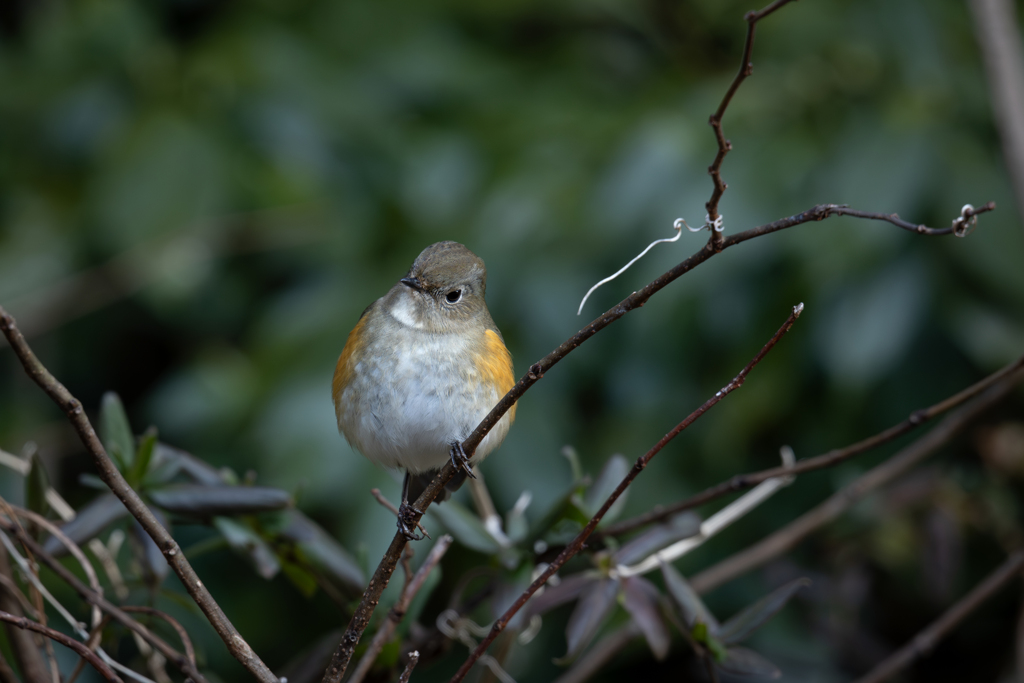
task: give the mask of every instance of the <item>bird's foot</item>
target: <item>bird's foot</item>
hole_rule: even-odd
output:
[[[451,444],[450,456],[453,467],[457,470],[462,469],[470,479],[477,479],[472,470],[471,463],[464,450],[461,442],[456,441]]]
[[[419,523],[418,520],[424,513],[403,500],[398,510],[397,521],[397,526],[399,530],[408,541],[419,541],[429,536],[426,531]],[[416,532],[418,527],[422,532],[422,534]]]

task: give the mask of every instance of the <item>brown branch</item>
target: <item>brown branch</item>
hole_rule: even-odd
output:
[[[709,124],[713,129],[718,147],[716,156],[708,171],[713,181],[713,192],[706,206],[709,221],[713,222],[719,218],[718,205],[727,187],[721,176],[721,166],[727,153],[732,149],[731,142],[725,138],[721,123],[725,112],[742,82],[752,74],[753,65],[751,61],[754,38],[757,22],[793,0],[776,0],[761,10],[748,12],[744,18],[748,25],[747,33],[740,68],[726,92],[719,106],[709,119]],[[721,233],[712,228],[711,242],[720,247],[722,243]]]
[[[597,673],[623,649],[640,634],[639,629],[634,621],[630,620],[626,625],[614,631],[603,638],[594,646],[568,671],[553,682],[555,683],[584,683]]]
[[[381,625],[349,680],[349,683],[361,683],[373,665],[384,646],[389,642],[408,609],[411,602],[420,589],[432,570],[436,567],[453,541],[452,535],[443,535],[437,541],[422,565],[411,578],[393,607],[389,611],[387,620]]]
[[[0,528],[13,536],[33,553],[36,559],[42,562],[64,581],[88,603],[94,605],[143,638],[196,683],[206,683],[206,679],[186,656],[176,650],[146,627],[130,616],[122,609],[110,602],[98,592],[94,591],[51,555],[24,530],[18,525],[0,518]]]
[[[749,373],[790,329],[803,310],[803,304],[799,304],[792,311],[781,327],[755,356],[731,381],[678,424],[652,447],[648,452],[638,458],[629,472],[579,534],[565,547],[551,564],[542,572],[493,625],[487,635],[466,660],[450,682],[457,683],[462,680],[487,648],[504,629],[512,618],[526,603],[565,563],[582,549],[587,539],[610,508],[656,454],[684,430],[732,392],[742,386]]]
[[[168,614],[164,612],[148,606],[131,606],[125,605],[120,608],[127,613],[141,613],[157,617],[166,622],[177,634],[182,642],[186,657],[194,668],[196,665],[196,661],[194,648],[186,630],[180,623]]]
[[[160,523],[134,490],[128,484],[109,457],[78,400],[51,374],[33,353],[10,315],[0,306],[0,327],[28,375],[64,410],[94,462],[101,478],[121,501],[163,552],[165,558],[190,595],[206,616],[233,656],[262,683],[278,683],[278,679],[255,653],[241,636],[199,578],[174,539]]]
[[[105,679],[114,683],[124,683],[112,669],[84,644],[60,632],[23,617],[16,616],[7,612],[0,611],[0,620],[28,631],[36,632],[73,650],[92,665]]]
[[[881,464],[873,468],[814,508],[766,538],[694,576],[691,580],[692,587],[699,593],[707,592],[789,550],[811,533],[835,519],[855,503],[873,491],[891,482],[931,455],[976,418],[1007,395],[1024,377],[1024,371],[1018,370],[946,417],[932,430]]]
[[[26,683],[49,683],[50,680],[46,664],[32,634],[13,625],[7,625],[6,629],[15,660]],[[35,612],[35,608],[28,605],[28,599],[17,588],[6,548],[0,543],[0,573],[4,578],[3,587],[0,591],[0,610],[22,617],[22,602],[26,603],[25,606],[30,614]]]
[[[547,372],[562,359],[604,328],[646,303],[652,296],[672,282],[721,251],[751,239],[809,222],[818,222],[841,213],[846,207],[834,204],[820,204],[802,212],[725,238],[719,249],[710,243],[604,313],[539,361],[530,366],[529,370],[490,411],[463,444],[464,451],[471,457],[479,443],[509,409]],[[325,673],[322,683],[340,683],[362,634],[365,630],[385,588],[390,580],[407,541],[403,534],[397,532],[372,577],[337,648]],[[456,472],[450,463],[443,468],[412,506],[423,513]],[[866,214],[855,217],[892,222],[890,214]],[[422,517],[414,514],[410,518],[417,521]]]
[[[898,438],[939,415],[963,403],[1024,366],[1024,355],[1015,361],[969,387],[928,408],[916,410],[905,420],[877,434],[841,449],[834,449],[824,454],[799,461],[790,467],[773,467],[753,473],[738,475],[676,503],[658,507],[646,513],[608,526],[599,533],[604,536],[617,536],[665,519],[681,511],[694,508],[728,494],[749,488],[774,477],[795,475],[830,467]]]
[[[906,668],[916,660],[926,655],[954,628],[965,618],[1012,580],[1018,577],[1024,565],[1024,551],[1018,551],[1010,556],[1004,563],[935,621],[919,633],[905,646],[888,657],[866,675],[859,679],[856,683],[881,683]]]
[[[384,507],[390,511],[398,518],[399,516],[399,511],[397,507],[386,498],[378,488],[373,488],[370,492],[373,497]],[[418,521],[416,526],[425,537],[430,538],[430,536],[422,525]]]
[[[978,42],[983,57],[995,119],[1002,143],[1003,158],[1008,170],[1020,217],[1024,220],[1024,48],[1021,43],[1020,32],[1014,0],[971,0],[968,4],[972,13]]]
[[[418,651],[414,650],[408,654],[408,661],[404,670],[399,679],[399,683],[408,683],[413,670],[419,661],[420,655]]]

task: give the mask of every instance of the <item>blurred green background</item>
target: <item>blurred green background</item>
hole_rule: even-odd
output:
[[[0,302],[16,317],[41,359],[92,412],[107,389],[119,392],[137,431],[154,424],[164,441],[284,489],[372,570],[394,532],[394,520],[367,493],[374,485],[397,501],[398,480],[351,451],[337,433],[329,389],[334,363],[361,310],[397,280],[424,246],[444,238],[463,242],[488,263],[488,305],[513,354],[517,375],[611,305],[702,246],[704,233],[658,247],[574,314],[583,293],[655,239],[670,236],[676,216],[701,224],[715,145],[707,122],[738,67],[750,3],[718,0],[619,2],[257,0],[4,0],[0,10]],[[482,467],[500,511],[529,489],[533,519],[564,489],[571,475],[559,449],[571,443],[593,474],[613,452],[635,458],[741,368],[801,300],[807,309],[794,330],[743,387],[659,456],[631,489],[626,516],[681,497],[734,474],[773,465],[784,443],[803,458],[865,437],[973,382],[1024,351],[1024,232],[1008,185],[967,7],[959,0],[840,0],[794,3],[760,24],[753,69],[723,121],[734,148],[723,166],[725,231],[736,232],[830,201],[945,228],[964,203],[998,203],[968,239],[919,237],[884,224],[834,218],[749,242],[712,259],[570,355],[522,399],[513,431]],[[1020,468],[986,466],[983,432],[971,432],[941,453],[912,496],[876,495],[783,560],[717,590],[709,603],[726,615],[791,575],[808,574],[817,586],[757,636],[757,648],[797,681],[845,681],[906,640],[993,567],[1020,535]],[[226,550],[197,558],[197,569],[253,647],[274,669],[347,618],[330,600],[304,597],[280,576],[266,583]],[[76,505],[95,495],[76,482],[92,466],[60,413],[25,377],[9,351],[0,351],[0,448],[14,452],[35,441],[62,493]],[[995,680],[1011,671],[1017,589],[1001,595],[907,680]],[[909,439],[831,470],[803,477],[756,513],[678,565],[694,573],[785,524]],[[509,668],[519,681],[553,679],[565,639],[555,618]],[[639,641],[602,678],[669,676],[687,656],[678,636],[670,660],[656,665]],[[200,618],[184,616],[211,668],[227,681],[247,679]],[[417,672],[418,680],[440,679],[467,654],[456,644],[446,661]],[[481,559],[462,549],[444,561],[446,583]],[[986,427],[1003,428],[1021,419],[1021,392]],[[3,471],[0,493],[20,501],[21,477]],[[181,527],[183,545],[205,532]]]

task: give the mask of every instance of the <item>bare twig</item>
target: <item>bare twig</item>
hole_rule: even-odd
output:
[[[99,623],[94,626],[85,643],[90,651],[95,651],[102,640],[103,633],[110,620],[110,615],[103,615]],[[65,681],[65,683],[73,683],[84,668],[86,660],[80,658],[72,672]]]
[[[413,670],[419,661],[420,655],[418,651],[414,650],[408,654],[408,661],[404,670],[399,679],[399,683],[408,683]]]
[[[891,482],[932,454],[972,421],[1008,394],[1024,377],[1024,371],[1017,370],[945,418],[932,430],[881,464],[870,470],[814,508],[786,526],[751,546],[692,577],[691,585],[698,593],[706,592],[748,571],[789,550],[809,534],[835,519],[855,503],[873,491]]]
[[[114,671],[84,644],[60,632],[23,617],[16,616],[0,610],[0,620],[26,630],[36,632],[73,650],[92,665],[105,679],[114,683],[124,683]]]
[[[45,662],[35,642],[34,635],[13,625],[7,625],[7,632],[15,661],[23,676],[25,683],[45,683],[49,680]],[[28,600],[17,587],[6,549],[1,543],[0,546],[0,572],[4,577],[3,588],[0,592],[0,609],[16,616],[21,616],[22,603],[25,603],[25,611],[30,614],[35,613],[35,608],[30,606]]]
[[[802,212],[725,238],[719,249],[710,243],[604,313],[539,361],[530,366],[529,370],[490,411],[463,444],[464,451],[471,457],[479,443],[516,401],[562,359],[607,326],[645,304],[652,296],[675,280],[723,250],[751,239],[806,223],[821,221],[841,213],[842,206],[834,204],[820,204]],[[403,534],[397,532],[373,575],[323,677],[323,683],[340,683],[358,643],[394,571],[403,549],[408,542]],[[450,463],[445,465],[412,506],[423,512],[456,473]],[[893,222],[888,214],[872,214],[857,217]],[[414,513],[411,518],[419,519]]]
[[[656,454],[683,431],[729,394],[743,385],[748,374],[767,354],[793,325],[803,310],[803,304],[795,306],[785,322],[774,335],[745,367],[725,386],[677,425],[661,439],[646,453],[638,458],[629,472],[583,529],[562,551],[556,558],[529,586],[494,624],[487,635],[462,665],[450,682],[457,683],[465,677],[476,661],[522,607],[567,561],[581,550],[587,539],[610,508]]]
[[[438,564],[454,539],[449,535],[443,535],[438,540],[422,564],[405,587],[395,604],[389,612],[387,620],[381,625],[349,680],[349,683],[360,683],[369,671],[383,648],[391,639],[414,598],[431,572]]]
[[[753,65],[751,61],[754,37],[757,22],[793,0],[776,0],[761,10],[748,12],[744,18],[748,25],[746,38],[740,67],[717,109],[708,120],[713,129],[718,147],[718,152],[708,171],[713,181],[713,193],[706,206],[709,223],[714,224],[720,216],[718,212],[718,206],[727,186],[721,176],[720,169],[726,155],[732,148],[730,141],[725,138],[721,123],[725,112],[735,94],[742,83],[752,73]],[[722,244],[721,232],[711,228],[711,242],[719,246]]]
[[[982,53],[996,122],[1001,137],[1004,160],[1008,168],[1018,209],[1018,214],[1024,219],[1024,56],[1014,0],[971,0],[968,4],[972,12],[978,43]]]
[[[378,488],[373,488],[370,492],[377,501],[379,503],[397,517],[399,516],[399,511],[382,493]],[[422,534],[428,538],[431,538],[424,527],[418,521],[416,525]]]
[[[623,649],[641,633],[634,621],[630,620],[627,624],[614,631],[603,638],[575,663],[571,669],[554,681],[554,683],[584,683],[597,673]]]
[[[195,667],[196,663],[195,652],[191,641],[185,628],[176,620],[168,614],[164,612],[148,606],[122,606],[122,610],[129,613],[135,612],[155,616],[161,619],[171,626],[178,635],[182,643],[188,661]]]
[[[28,374],[65,412],[94,461],[100,476],[155,542],[190,595],[206,616],[233,656],[262,683],[278,683],[278,679],[255,653],[241,636],[199,578],[174,539],[160,523],[134,490],[128,484],[109,457],[79,402],[45,367],[34,354],[18,329],[14,319],[0,306],[0,327]]]
[[[1010,556],[1004,563],[935,621],[918,634],[905,646],[887,658],[855,683],[881,683],[906,668],[916,660],[926,655],[954,628],[970,614],[1007,584],[1018,576],[1024,565],[1024,551],[1018,551]]]
[[[87,602],[95,605],[134,632],[141,636],[196,683],[205,683],[206,680],[191,661],[184,655],[173,648],[162,639],[129,615],[122,609],[111,603],[100,594],[90,588],[48,553],[20,527],[6,520],[0,519],[0,528],[16,537],[18,541],[30,549],[36,558],[48,567],[64,581]]]
[[[967,388],[932,406],[912,412],[907,419],[877,434],[841,449],[835,449],[824,454],[799,461],[791,467],[776,467],[749,474],[736,475],[725,481],[676,503],[658,507],[644,514],[610,525],[598,533],[605,536],[617,536],[665,519],[681,511],[694,508],[728,494],[757,485],[766,480],[781,476],[791,476],[833,466],[860,454],[896,439],[937,416],[967,401],[1024,366],[1024,355],[1001,369]]]

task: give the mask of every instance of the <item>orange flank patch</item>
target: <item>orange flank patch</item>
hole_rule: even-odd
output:
[[[485,330],[485,351],[477,360],[477,370],[481,373],[483,380],[491,382],[496,388],[500,396],[504,396],[515,384],[511,355],[498,334],[494,330],[489,329]],[[507,413],[510,423],[514,421],[516,406],[514,403]]]
[[[364,314],[360,319],[349,335],[345,345],[337,363],[332,383],[332,394],[336,407],[340,397],[341,393],[351,380],[357,360],[357,356],[366,343],[363,337],[363,331],[367,318]]]

